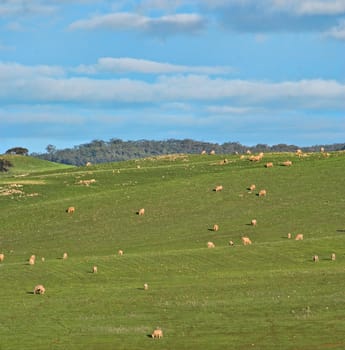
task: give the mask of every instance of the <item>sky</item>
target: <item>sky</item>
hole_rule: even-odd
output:
[[[273,145],[282,143],[306,146],[345,142],[345,0],[60,0],[0,0],[0,154],[13,147],[26,147],[30,152],[45,153],[47,145],[53,145],[58,149],[69,148],[96,140],[108,141],[112,139],[143,140],[191,139],[214,143],[237,142],[249,146],[259,144]]]

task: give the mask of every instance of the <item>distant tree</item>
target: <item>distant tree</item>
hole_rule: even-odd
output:
[[[10,169],[9,168],[13,166],[13,165],[9,160],[5,159],[0,159],[0,172],[6,172]]]
[[[15,147],[10,149],[9,148],[6,152],[6,154],[8,154],[23,155],[27,156],[29,152],[30,151],[26,148],[20,147]]]
[[[52,154],[56,152],[56,146],[49,144],[48,146],[47,144],[46,151],[50,154]]]

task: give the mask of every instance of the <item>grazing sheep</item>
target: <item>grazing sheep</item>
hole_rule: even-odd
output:
[[[88,167],[92,165],[91,162],[88,161],[86,164],[87,168]]]
[[[290,239],[291,239],[291,233],[288,233],[287,238]]]
[[[258,195],[259,197],[266,196],[267,192],[265,189],[263,189],[259,191]]]
[[[332,261],[335,261],[336,259],[336,254],[334,253],[332,253],[331,258]]]
[[[252,155],[254,156],[250,156],[249,159],[251,161],[256,162],[261,160],[262,158],[260,155],[256,156]]]
[[[146,282],[144,285],[144,290],[148,290],[148,284]]]
[[[118,255],[121,256],[124,254],[123,250],[118,250]]]
[[[283,162],[282,165],[285,166],[291,166],[292,164],[292,162],[288,160],[288,161]]]
[[[315,262],[319,262],[319,257],[316,255],[313,256],[313,261]]]
[[[145,210],[146,209],[142,208],[138,211],[138,215],[141,216],[143,216],[145,214]]]
[[[68,258],[68,254],[65,252],[63,255],[63,260],[66,260]]]
[[[74,213],[75,211],[75,207],[72,206],[70,207],[65,211],[68,213]]]
[[[206,150],[204,150],[200,153],[203,155],[205,155],[206,154]]]
[[[95,273],[99,272],[98,271],[98,270],[97,266],[93,266],[92,272]]]
[[[295,240],[303,240],[304,239],[303,234],[297,234],[295,238]]]
[[[153,332],[151,336],[153,339],[157,338],[159,339],[163,337],[163,333],[161,329],[160,328],[156,328]]]
[[[210,153],[210,155],[215,155],[215,150],[211,150]]]
[[[253,226],[257,226],[257,220],[256,219],[252,219],[251,222],[252,227]]]
[[[234,246],[234,242],[231,240],[230,239],[229,244],[230,246]]]
[[[0,255],[0,262],[3,262],[5,258],[5,256],[2,252]]]
[[[320,152],[324,152],[325,151],[324,147],[321,147],[320,150]]]
[[[256,189],[256,185],[255,184],[251,184],[248,188],[250,191],[254,191]]]
[[[249,237],[243,237],[241,238],[242,240],[243,245],[248,245],[252,244],[251,239],[250,241]]]
[[[223,186],[221,185],[219,185],[215,187],[214,190],[215,192],[219,192],[223,190]]]
[[[45,292],[45,287],[42,285],[37,285],[34,289],[34,294],[44,294]]]
[[[273,167],[273,163],[271,162],[269,162],[265,164],[266,169],[267,168],[269,168]]]
[[[219,225],[218,224],[214,224],[213,229],[213,231],[218,231],[219,229]]]
[[[35,263],[36,256],[34,255],[32,255],[29,259],[29,263],[30,265],[34,265]]]
[[[42,257],[41,260],[43,262],[45,262],[45,257]]]
[[[215,248],[215,244],[212,242],[208,242],[207,245],[208,248]]]

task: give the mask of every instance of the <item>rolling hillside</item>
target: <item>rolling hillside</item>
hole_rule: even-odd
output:
[[[65,167],[26,157],[27,164],[15,164],[11,172],[0,176],[0,252],[6,257],[0,264],[2,287],[0,291],[0,349],[179,349],[290,349],[344,349],[344,319],[345,294],[342,281],[345,267],[345,206],[343,173],[345,166],[345,152],[331,152],[330,154],[312,153],[299,157],[293,153],[268,153],[258,162],[232,155],[172,155],[86,167]],[[156,327],[162,327],[164,339],[154,340],[149,336]],[[45,295],[33,295],[33,289],[38,283],[46,287]],[[250,237],[252,244],[245,247],[240,241],[243,236]],[[267,189],[267,196],[258,197],[259,189]],[[27,262],[33,254],[37,257],[34,266]],[[65,209],[75,206],[75,213],[68,214]],[[292,166],[281,166],[286,159],[292,161]],[[137,215],[139,208],[145,208],[145,216]],[[303,242],[293,239],[298,234],[303,234]],[[223,185],[223,191],[214,192],[216,185]],[[273,168],[264,168],[265,162],[273,162]],[[210,240],[215,244],[214,250],[206,247]],[[312,262],[313,255],[319,256],[319,263]],[[251,184],[257,185],[254,191],[247,190]],[[219,231],[213,231],[213,224],[219,224]],[[257,220],[257,226],[250,225],[252,218]],[[97,266],[98,272],[92,273],[92,266]],[[68,259],[62,259],[64,252],[68,252]],[[331,253],[336,254],[336,261],[331,260]],[[117,255],[120,248],[125,253],[121,256]]]

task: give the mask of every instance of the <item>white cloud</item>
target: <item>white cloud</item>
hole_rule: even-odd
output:
[[[153,18],[132,13],[122,12],[95,16],[89,19],[84,19],[76,21],[70,24],[69,28],[73,30],[82,29],[92,30],[97,29],[126,30],[139,30],[159,36],[173,35],[179,33],[195,33],[203,29],[207,21],[201,16],[197,14],[182,14],[182,13],[157,17]]]
[[[339,40],[345,40],[345,21],[342,21],[339,25],[332,28],[324,33],[326,35],[324,36],[332,37]]]
[[[57,11],[57,6],[51,4],[47,6],[46,2],[38,0],[8,0],[0,2],[0,17],[18,16],[18,15],[22,16],[35,15],[49,15]]]
[[[345,0],[325,0],[321,1],[313,0],[306,0],[304,1],[299,1],[296,3],[296,7],[295,11],[299,14],[304,15],[334,15],[345,14]]]
[[[75,71],[80,73],[93,74],[102,72],[115,73],[132,73],[155,74],[187,73],[211,74],[224,74],[231,73],[235,71],[233,68],[226,66],[218,66],[214,67],[210,66],[193,66],[177,65],[169,63],[163,63],[149,60],[130,58],[119,58],[103,57],[98,60],[97,64],[93,65],[82,65],[76,68]]]
[[[208,106],[207,108],[207,112],[214,114],[235,114],[239,115],[240,114],[244,114],[253,113],[255,110],[255,108],[247,107],[237,107],[225,105],[215,105],[213,106]]]
[[[200,0],[195,2],[195,3],[210,9],[218,9],[231,8],[229,7],[240,9],[254,9],[259,10],[258,16],[260,15],[260,11],[269,12],[282,12],[300,15],[337,15],[345,13],[345,0],[231,0],[233,1],[225,0]],[[188,4],[192,1],[186,0]]]
[[[41,65],[33,66],[26,66],[21,64],[10,62],[0,62],[0,81],[3,80],[3,81],[7,80],[9,81],[19,79],[34,79],[37,77],[48,76],[52,76],[59,77],[64,76],[65,71],[63,68],[56,66]],[[0,84],[1,87],[1,81]]]
[[[251,32],[260,33],[281,31],[292,32],[301,32],[306,31],[323,32],[332,26],[341,17],[345,16],[345,0],[234,0],[230,1],[226,0],[199,0],[197,3],[202,14],[203,13],[214,14],[224,27],[241,32]]]
[[[0,63],[0,100],[4,103],[10,104],[14,101],[33,104],[40,103],[79,103],[86,105],[97,103],[118,104],[131,104],[142,103],[157,104],[176,103],[189,104],[197,102],[204,103],[215,101],[223,105],[231,106],[233,113],[246,111],[242,108],[268,106],[275,108],[288,105],[292,108],[325,108],[344,109],[345,84],[337,81],[320,79],[276,82],[239,80],[196,74],[176,74],[178,70],[191,69],[184,66],[178,66],[151,61],[144,61],[143,67],[139,59],[131,63],[136,67],[140,66],[143,71],[158,73],[163,71],[175,74],[159,75],[152,81],[125,78],[117,79],[94,79],[82,76],[75,77],[70,75],[61,67],[39,65],[37,66],[27,66],[16,63]],[[201,71],[206,68],[195,67]],[[110,60],[111,66],[114,62]]]
[[[23,105],[11,106],[8,108],[0,108],[0,122],[8,124],[31,124],[35,123],[54,124],[77,125],[81,124],[85,118],[81,115],[56,106],[42,105],[35,105],[25,104]]]

